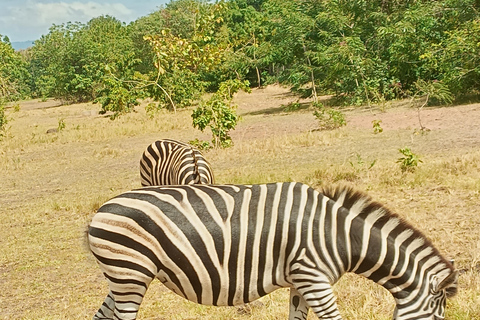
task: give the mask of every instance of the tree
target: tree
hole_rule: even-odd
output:
[[[234,94],[240,90],[244,90],[249,91],[249,84],[247,80],[243,82],[235,79],[236,80],[228,80],[222,83],[218,91],[208,100],[195,109],[192,114],[193,126],[203,132],[208,126],[213,134],[212,143],[215,148],[225,148],[232,145],[232,140],[228,132],[236,128],[238,117],[235,112],[236,106],[232,105],[232,101]]]
[[[39,40],[35,41],[34,45],[31,49],[31,55],[30,68],[32,76],[34,80],[33,89],[37,95],[45,98],[51,97],[67,101],[71,100],[72,93],[68,91],[67,87],[75,75],[77,69],[77,61],[81,56],[73,58],[72,54],[72,50],[79,50],[72,45],[74,35],[84,26],[79,23],[68,23],[60,25],[51,25],[48,35],[43,35]]]
[[[205,13],[194,17],[195,24],[193,33],[187,38],[177,35],[170,29],[163,29],[159,35],[145,36],[145,38],[150,44],[155,55],[154,62],[156,72],[149,75],[149,81],[144,82],[145,86],[149,86],[149,94],[163,106],[167,106],[174,111],[178,107],[183,107],[192,103],[208,85],[207,81],[209,73],[218,68],[222,63],[228,48],[221,43],[217,42],[214,36],[217,28],[223,21],[220,14],[224,6],[220,3],[212,5],[205,2],[199,2],[199,12]]]
[[[203,0],[173,0],[148,16],[139,19],[127,27],[113,17],[104,16],[93,19],[86,24],[72,23],[52,27],[47,35],[42,37],[29,52],[33,92],[42,97],[52,97],[70,102],[77,101],[97,101],[102,103],[102,111],[113,111],[115,115],[131,110],[139,98],[150,97],[158,102],[158,107],[176,108],[191,105],[204,92],[216,92],[223,82],[233,79],[246,80],[257,86],[277,82],[289,85],[295,91],[311,96],[315,101],[319,94],[333,94],[346,104],[362,104],[412,96],[418,91],[416,84],[420,80],[430,83],[442,82],[454,96],[478,92],[480,71],[478,36],[480,30],[478,0],[409,1],[405,0],[384,1],[376,0],[234,0],[214,2]]]
[[[29,81],[29,75],[26,62],[23,60],[22,56],[14,51],[8,38],[0,36],[0,136],[2,136],[2,132],[5,128],[7,120],[4,110],[6,102],[20,100],[18,99],[26,98],[30,93],[28,85]]]
[[[480,88],[480,18],[468,22],[461,28],[447,32],[447,36],[440,47],[436,48],[441,52],[437,57],[431,56],[439,67],[439,72],[442,76],[443,81],[453,94],[457,96],[472,92],[479,92]]]
[[[227,8],[225,15],[226,26],[225,31],[228,42],[232,48],[231,54],[227,56],[226,65],[226,70],[222,70],[223,75],[228,74],[232,78],[248,79],[252,84],[256,83],[258,87],[262,86],[263,82],[266,81],[264,72],[268,70],[268,53],[271,47],[267,39],[267,26],[268,22],[265,13],[261,11],[261,5],[263,1],[258,1],[236,0],[227,3]]]
[[[110,66],[108,74],[114,70],[120,79],[125,67],[132,65],[124,62],[128,60],[135,61],[132,42],[123,23],[111,16],[101,16],[90,20],[86,25],[79,23],[69,23],[61,25],[53,25],[48,34],[37,41],[32,49],[32,72],[37,80],[35,84],[36,90],[40,95],[53,97],[68,102],[93,101],[98,94],[104,92],[103,84],[103,77],[107,76],[106,65]]]
[[[30,75],[27,68],[27,63],[20,54],[14,51],[8,38],[0,36],[0,104],[9,101],[13,101],[25,98],[30,94],[29,85]]]

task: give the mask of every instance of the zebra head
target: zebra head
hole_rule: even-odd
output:
[[[404,298],[400,304],[397,299],[397,306],[394,311],[393,320],[440,320],[445,318],[446,299],[452,297],[456,294],[457,290],[458,271],[454,271],[451,269],[443,269],[442,272],[433,275],[424,287],[418,291],[414,298],[410,301]]]

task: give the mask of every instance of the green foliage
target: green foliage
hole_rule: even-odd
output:
[[[126,60],[136,61],[133,55],[133,45],[126,28],[119,20],[109,16],[101,16],[91,20],[86,24],[72,23],[51,26],[49,34],[36,41],[32,50],[31,67],[35,81],[34,85],[36,93],[41,97],[48,96],[68,102],[92,101],[102,93],[102,88],[98,93],[98,87],[102,87],[105,77],[114,70],[118,79],[125,72],[124,68],[131,68],[134,63],[126,64]],[[113,67],[107,72],[106,65]]]
[[[150,87],[149,93],[151,97],[160,102],[161,106],[166,106],[175,111],[177,106],[182,107],[190,105],[192,101],[198,98],[206,86],[205,80],[211,71],[218,68],[224,60],[226,50],[225,46],[217,42],[213,36],[217,27],[223,21],[219,14],[223,7],[222,3],[211,5],[203,2],[187,1],[181,1],[190,5],[197,4],[192,7],[194,13],[191,20],[192,30],[167,29],[162,29],[159,35],[148,35],[143,38],[149,42],[154,53],[154,64],[156,71],[149,76],[150,80],[144,83]]]
[[[466,19],[460,15],[465,13],[475,17],[462,23],[454,23],[447,21],[451,28],[445,30],[442,39],[423,55],[420,57],[425,63],[430,68],[437,71],[438,76],[436,79],[441,80],[454,96],[458,96],[471,92],[477,92],[479,87],[480,71],[480,48],[478,44],[480,41],[480,20],[478,14],[473,14],[471,7],[462,8],[463,12],[452,12],[459,16],[453,17],[449,17],[449,20],[462,19]]]
[[[51,26],[49,33],[36,42],[33,48],[21,54],[14,53],[7,40],[0,43],[0,57],[9,56],[0,66],[0,79],[8,79],[10,96],[25,97],[31,93],[43,99],[51,97],[68,102],[95,100],[102,103],[102,111],[112,111],[117,115],[130,111],[138,98],[150,97],[162,108],[174,109],[190,105],[204,93],[217,91],[222,82],[232,79],[247,80],[257,86],[277,82],[291,86],[293,90],[312,97],[315,103],[319,94],[335,94],[336,101],[350,105],[368,104],[409,97],[432,99],[449,103],[455,98],[468,93],[477,93],[480,86],[480,15],[477,1],[469,0],[414,1],[260,0],[234,0],[214,2],[203,0],[172,0],[151,14],[126,26],[115,18],[107,16],[94,18],[86,24],[72,23]]]
[[[355,171],[357,173],[358,173],[362,171],[367,171],[371,169],[375,165],[377,160],[376,159],[368,163],[366,163],[359,153],[355,153],[355,161],[349,161],[349,163]]]
[[[323,93],[334,94],[348,104],[361,104],[405,97],[415,92],[415,83],[419,78],[428,81],[449,77],[444,83],[450,88],[463,86],[463,81],[469,82],[467,91],[472,90],[478,76],[478,45],[478,25],[469,21],[479,14],[472,1],[449,1],[425,2],[421,1],[407,2],[347,1],[281,1],[271,0],[265,2],[262,7],[265,15],[269,16],[271,37],[265,40],[271,43],[271,65],[279,64],[284,66],[280,81],[293,85],[294,89],[303,90],[308,87],[310,95],[316,96],[316,89],[321,88]],[[464,28],[463,24],[470,25],[469,29]],[[462,31],[456,33],[450,31],[458,29]],[[457,94],[456,88],[452,93]]]
[[[28,85],[30,80],[30,74],[28,73],[27,64],[23,56],[16,52],[13,49],[8,38],[0,36],[0,104],[11,101],[13,101],[28,97],[30,93],[30,90]]]
[[[248,81],[228,80],[220,84],[219,90],[207,101],[203,103],[193,111],[192,116],[193,122],[193,126],[203,132],[209,126],[213,136],[212,143],[215,148],[225,148],[231,146],[233,142],[229,135],[229,131],[234,130],[239,119],[235,111],[236,106],[231,105],[234,94],[240,90],[244,90],[249,91],[248,85]]]
[[[233,47],[233,52],[226,56],[226,60],[222,74],[223,76],[228,75],[247,79],[252,83],[259,87],[268,82],[270,71],[269,64],[271,64],[272,46],[268,39],[271,32],[269,25],[268,17],[262,10],[262,3],[267,1],[228,1],[226,9],[224,13],[225,26],[219,35],[222,41],[227,40],[229,44]]]
[[[61,118],[58,120],[58,124],[57,128],[58,132],[59,132],[65,129],[66,125],[65,123],[65,119]]]
[[[189,141],[189,144],[195,147],[200,150],[207,150],[212,148],[210,147],[212,147],[208,141],[202,141],[197,138],[194,140]]]
[[[14,101],[25,98],[30,94],[28,84],[30,76],[29,76],[26,63],[22,56],[14,51],[7,37],[2,37],[0,34],[0,137],[3,136],[7,122],[7,117],[5,114],[5,106],[7,102]]]
[[[35,42],[31,52],[30,69],[34,79],[33,84],[33,89],[37,95],[43,98],[50,97],[69,101],[76,93],[70,85],[77,74],[77,82],[79,77],[78,71],[82,67],[77,65],[81,59],[81,54],[77,53],[80,49],[73,44],[74,40],[74,36],[84,25],[76,23],[76,24],[69,23],[64,25],[52,25],[48,34],[43,36]]]
[[[413,172],[417,168],[418,164],[423,162],[419,157],[419,156],[412,152],[410,148],[406,147],[404,148],[399,149],[399,151],[403,156],[403,157],[398,158],[396,162],[400,164],[400,169],[401,167],[402,172]]]
[[[113,120],[122,114],[132,111],[134,106],[139,104],[136,95],[134,94],[124,86],[123,82],[117,79],[109,77],[111,78],[105,78],[103,85],[104,87],[103,91],[104,95],[96,99],[95,102],[101,103],[102,107],[100,114],[104,114],[110,111],[114,113],[109,117]]]
[[[0,136],[1,138],[4,134],[5,129],[7,122],[7,118],[5,114],[5,110],[4,105],[3,105],[0,100]]]
[[[340,111],[333,108],[328,108],[321,104],[315,104],[316,109],[313,114],[318,121],[320,130],[331,130],[339,128],[346,125],[345,115]]]
[[[381,122],[383,121],[379,120],[372,120],[372,122],[373,130],[374,134],[382,133],[383,132],[383,128],[381,126]]]
[[[429,99],[434,99],[441,103],[448,103],[446,104],[452,103],[454,98],[448,87],[441,82],[436,80],[430,81],[426,81],[422,79],[418,79],[414,84],[416,90],[415,97],[421,97],[425,98],[425,105],[429,103]]]
[[[101,103],[102,106],[100,114],[104,114],[109,111],[114,113],[110,117],[112,120],[116,118],[120,115],[132,111],[134,107],[139,104],[138,99],[142,96],[142,91],[137,89],[134,82],[128,80],[129,74],[125,75],[122,75],[122,78],[118,78],[114,75],[119,72],[116,72],[108,64],[105,68],[107,73],[102,79],[101,83],[99,83],[96,92],[98,97],[93,101],[97,103]],[[126,68],[127,71],[133,69]]]
[[[296,102],[292,102],[288,104],[285,106],[283,106],[283,110],[286,112],[291,112],[300,110],[302,107],[302,106],[298,101]]]

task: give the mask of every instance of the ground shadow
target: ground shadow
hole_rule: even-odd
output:
[[[305,110],[311,107],[311,103],[309,102],[293,102],[295,103],[291,103],[277,107],[273,107],[244,113],[243,115],[272,115],[284,113],[291,113],[293,112]]]

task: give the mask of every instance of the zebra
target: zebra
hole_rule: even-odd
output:
[[[204,158],[200,151],[185,143],[179,141],[168,139],[163,139],[154,142],[147,147],[143,153],[140,162],[140,174],[142,186],[168,185],[193,184],[214,184],[214,176],[208,161]]]
[[[151,281],[156,277],[168,288],[182,297],[200,304],[220,306],[232,306],[251,302],[280,288],[290,288],[289,320],[306,319],[310,308],[319,319],[342,320],[331,286],[346,272],[352,272],[368,278],[385,287],[393,296],[396,302],[393,320],[426,319],[435,320],[444,318],[446,298],[456,294],[458,272],[439,252],[424,235],[401,218],[363,193],[346,186],[326,188],[321,192],[296,181],[256,185],[193,185],[150,187],[134,190],[121,194],[102,205],[93,217],[88,230],[88,239],[91,250],[107,280],[110,290],[104,302],[92,319],[135,319],[142,300]]]

